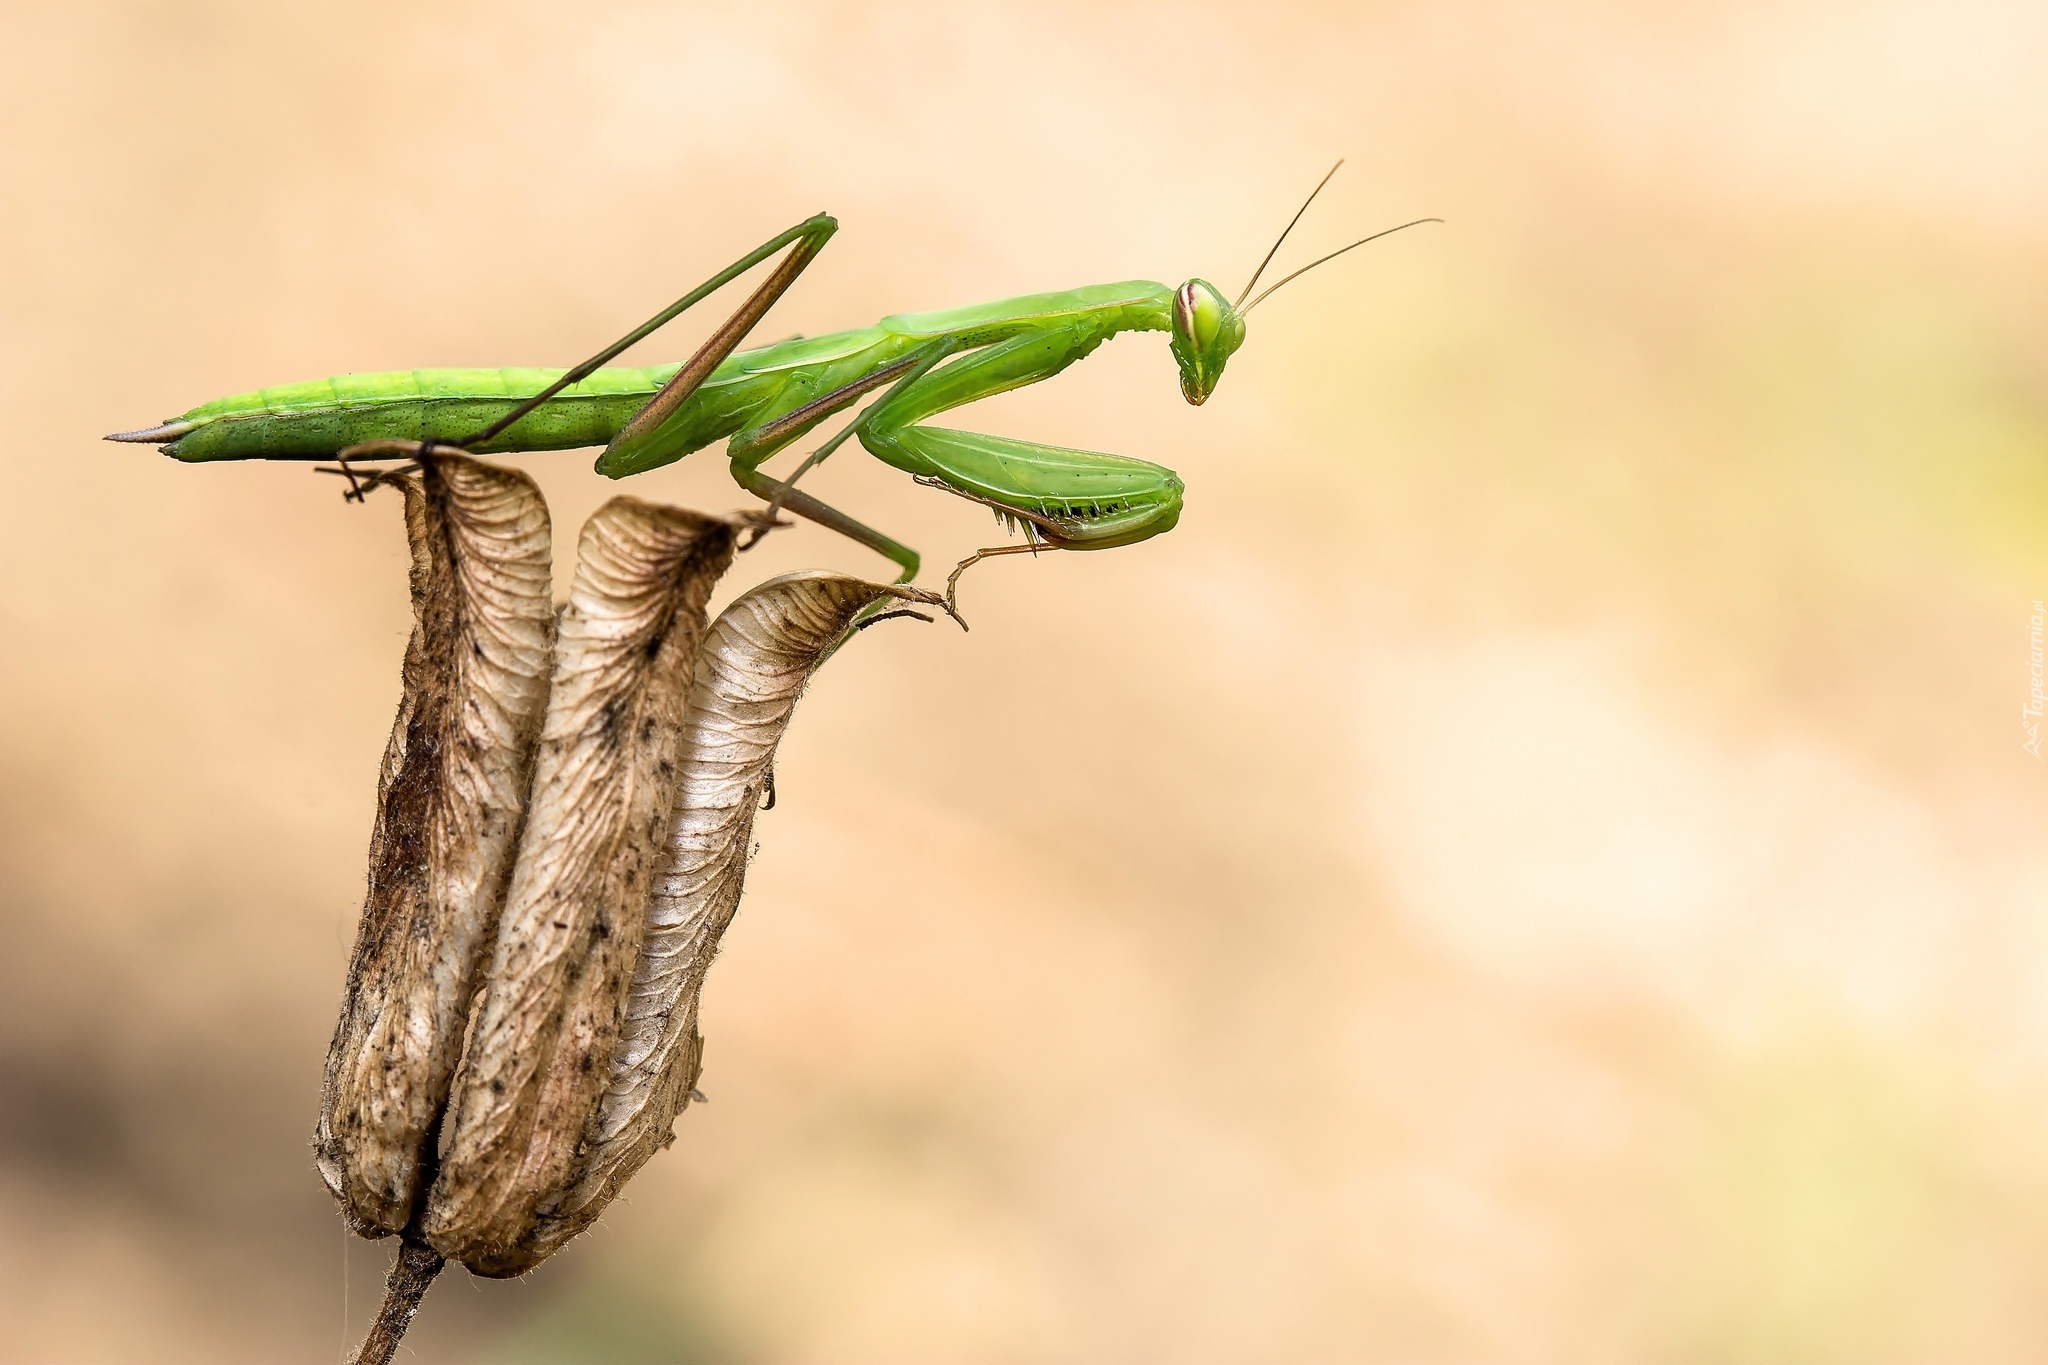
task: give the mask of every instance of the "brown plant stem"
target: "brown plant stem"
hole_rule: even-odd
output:
[[[385,1295],[377,1316],[350,1365],[389,1365],[426,1291],[446,1263],[444,1258],[430,1246],[408,1236],[401,1239],[397,1256],[387,1278]]]

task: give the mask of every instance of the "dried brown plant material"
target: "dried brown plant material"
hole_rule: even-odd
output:
[[[775,753],[808,678],[865,608],[891,598],[936,603],[941,599],[916,589],[880,586],[832,573],[809,572],[772,579],[735,600],[711,627],[695,667],[664,858],[654,877],[646,912],[647,925],[607,1086],[584,1132],[584,1153],[572,1184],[543,1208],[526,1246],[537,1262],[585,1229],[648,1158],[673,1140],[672,1124],[691,1099],[702,1061],[697,1009],[705,975],[741,897],[754,818],[768,784]]]
[[[469,1041],[448,1107],[440,1170],[425,1211],[422,1232],[440,1253],[487,1277],[517,1274],[539,1261],[528,1239],[538,1206],[564,1189],[574,1173],[582,1131],[606,1086],[645,923],[644,907],[669,820],[685,711],[710,593],[734,553],[736,525],[729,521],[621,496],[602,507],[582,529],[575,581],[560,621],[552,684],[518,856]]]
[[[424,1161],[459,1058],[479,961],[489,952],[528,788],[533,751],[547,697],[553,620],[550,590],[551,523],[539,490],[526,474],[456,456],[425,459],[417,478],[399,478],[412,557],[411,590],[415,625],[404,657],[402,700],[381,768],[367,892],[339,1021],[328,1053],[316,1139],[316,1165],[354,1231],[373,1238],[401,1231],[419,1204]]]
[[[350,1365],[389,1365],[426,1292],[445,1265],[445,1259],[430,1246],[406,1236],[401,1238],[398,1252],[387,1278],[385,1296],[370,1329],[350,1361]]]

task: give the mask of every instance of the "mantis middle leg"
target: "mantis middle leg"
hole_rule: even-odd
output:
[[[739,432],[729,440],[727,449],[732,475],[741,486],[769,502],[768,516],[783,507],[867,546],[900,566],[899,583],[909,583],[918,573],[922,560],[916,551],[793,487],[804,472],[825,459],[849,437],[861,432],[874,410],[918,380],[958,348],[955,338],[941,337],[772,421]],[[885,383],[893,385],[880,401],[806,458],[787,480],[778,480],[758,471],[761,464],[818,424]]]

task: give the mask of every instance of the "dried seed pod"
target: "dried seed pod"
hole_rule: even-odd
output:
[[[673,1139],[672,1124],[687,1105],[700,1071],[702,1041],[696,1026],[705,973],[740,900],[754,819],[781,738],[808,677],[865,608],[888,597],[934,603],[939,599],[915,589],[884,587],[835,574],[810,571],[770,580],[733,602],[710,629],[697,662],[678,771],[677,793],[663,861],[654,878],[645,933],[607,1086],[587,1127],[579,1167],[568,1188],[544,1207],[525,1247],[536,1262],[585,1229],[641,1165]]]
[[[734,523],[621,496],[602,507],[582,529],[575,580],[558,628],[556,659],[523,833],[482,995],[449,1103],[440,1169],[427,1203],[422,1232],[437,1250],[485,1276],[520,1274],[538,1259],[524,1248],[539,1203],[558,1194],[572,1177],[580,1136],[606,1084],[645,920],[643,909],[673,801],[675,761],[709,593],[734,554]]]
[[[418,1205],[423,1161],[460,1055],[479,959],[488,952],[511,862],[548,686],[553,619],[550,590],[551,523],[539,490],[526,474],[451,455],[424,460],[418,479],[403,478],[415,625],[403,663],[403,697],[382,765],[366,896],[341,1014],[326,1062],[315,1164],[355,1232],[374,1237],[400,1232]]]

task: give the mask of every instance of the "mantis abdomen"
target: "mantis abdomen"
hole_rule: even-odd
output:
[[[427,369],[343,375],[230,396],[191,410],[161,429],[176,435],[162,452],[188,462],[245,459],[328,459],[350,446],[382,439],[459,444],[478,452],[539,451],[607,445],[680,368],[675,365],[600,368],[563,389],[503,431],[479,443],[469,440],[563,377],[561,368]],[[887,361],[919,339],[880,326],[781,343],[738,353],[717,367],[664,433],[663,446],[677,454],[731,435],[767,413],[794,407]]]
[[[187,462],[238,459],[326,459],[350,445],[376,439],[454,441],[488,426],[561,376],[561,368],[417,370],[347,375],[266,389],[217,400],[183,415],[193,428],[164,449]],[[482,449],[550,450],[604,444],[675,373],[676,365],[601,369],[561,393]]]

